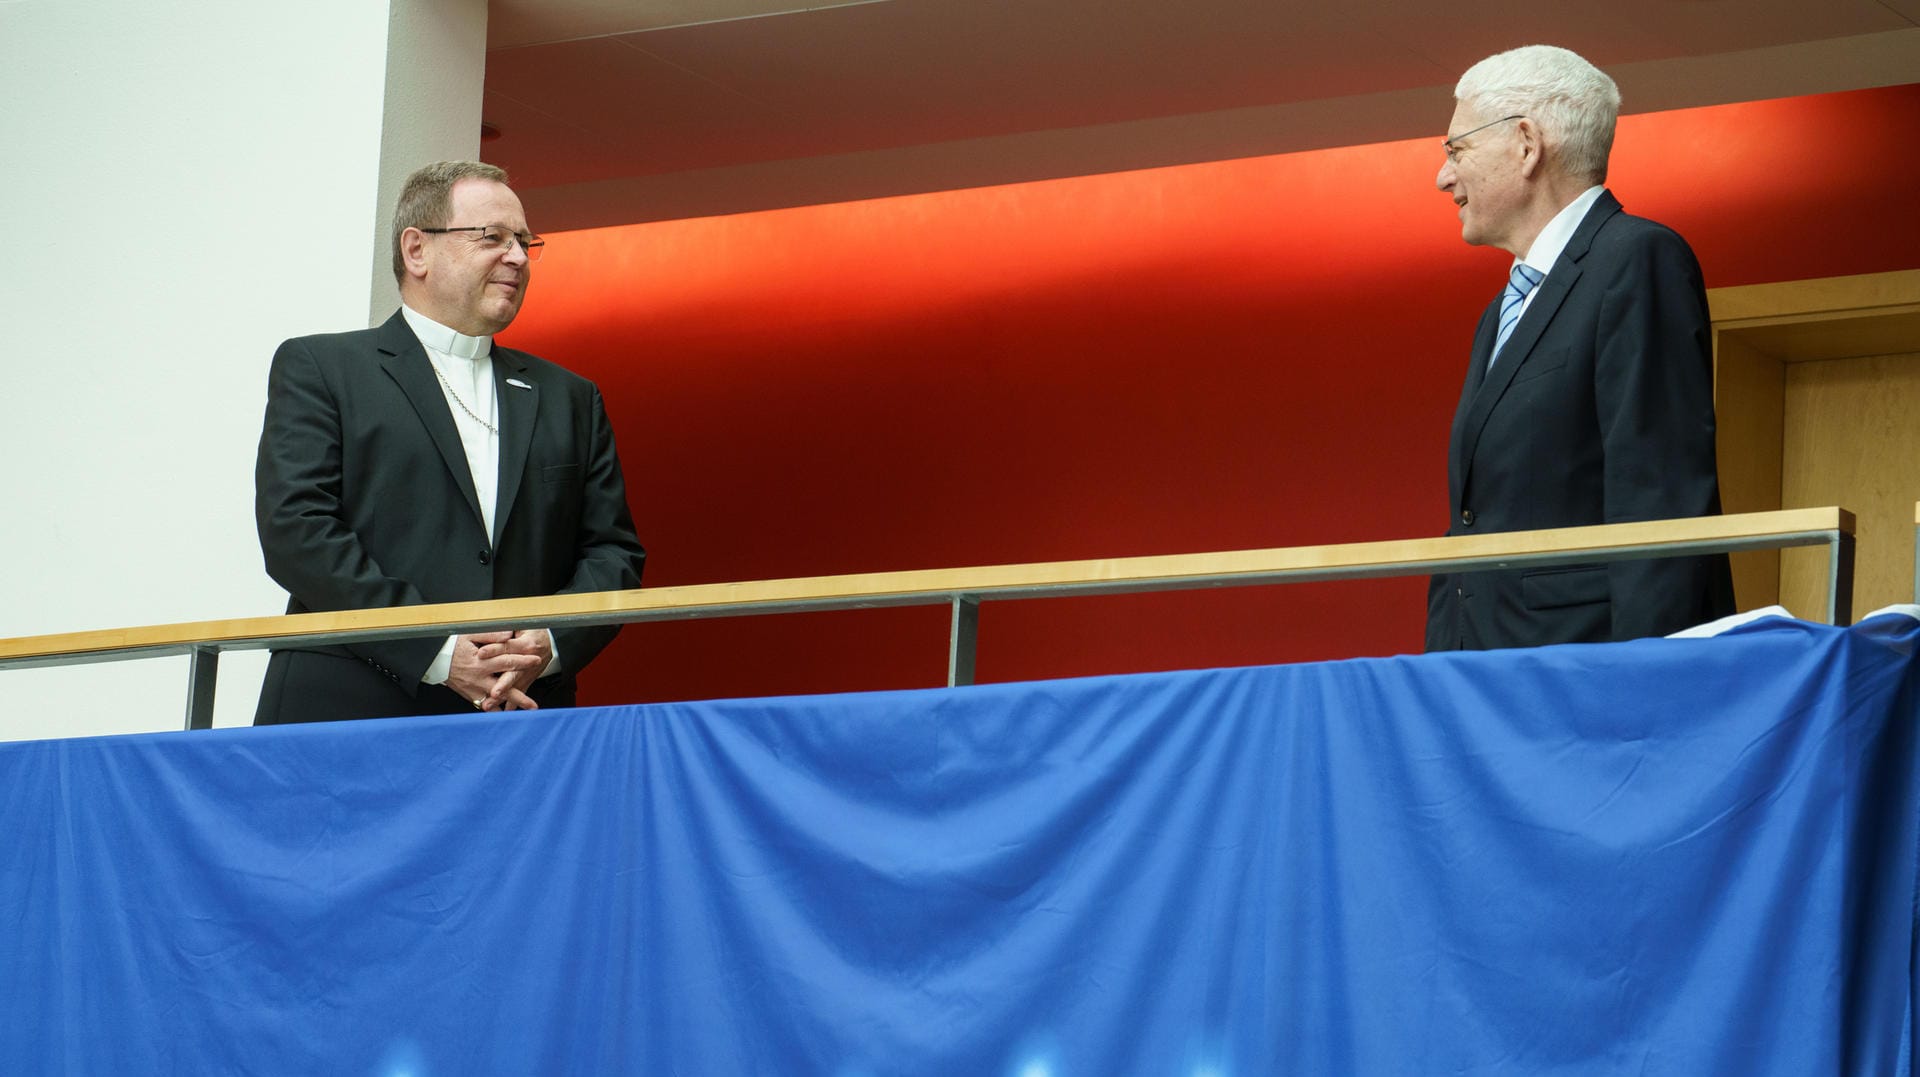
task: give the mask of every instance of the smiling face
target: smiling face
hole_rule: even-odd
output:
[[[485,251],[476,232],[423,233],[410,228],[401,240],[407,270],[402,289],[404,300],[420,313],[459,332],[475,336],[491,335],[507,327],[518,313],[530,280],[531,268],[524,247],[511,242],[504,251]],[[522,235],[528,231],[520,200],[506,185],[490,180],[470,177],[457,181],[451,189],[449,227],[498,225]]]
[[[1522,126],[1528,122],[1524,117],[1502,121],[1499,115],[1484,116],[1464,102],[1458,105],[1449,124],[1448,156],[1436,178],[1437,188],[1451,196],[1457,207],[1464,241],[1472,245],[1493,245],[1521,257],[1533,236],[1519,236],[1526,222],[1528,202],[1524,170],[1525,149]]]

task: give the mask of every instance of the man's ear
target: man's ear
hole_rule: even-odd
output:
[[[426,236],[417,228],[410,227],[402,231],[399,242],[403,263],[407,276],[416,279],[423,279],[427,271],[427,260],[425,254]]]
[[[1519,141],[1520,165],[1522,177],[1531,179],[1540,171],[1544,160],[1544,140],[1540,130],[1528,117],[1522,117],[1516,121],[1516,134]]]

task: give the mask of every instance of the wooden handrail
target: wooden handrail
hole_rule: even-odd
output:
[[[205,621],[0,639],[0,669],[449,633],[519,626],[608,623],[1007,599],[1404,575],[1546,562],[1602,561],[1710,551],[1816,545],[1853,535],[1854,516],[1840,507],[1822,507],[1721,516],[1454,537],[813,577]]]

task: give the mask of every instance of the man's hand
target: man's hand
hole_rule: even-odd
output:
[[[537,709],[537,704],[515,685],[530,683],[544,667],[552,652],[543,630],[539,634],[547,656],[537,653],[530,639],[518,648],[509,646],[518,638],[513,632],[499,631],[457,637],[446,685],[482,710],[517,709]]]
[[[553,657],[552,636],[544,629],[513,631],[506,640],[483,645],[478,652],[482,660],[508,655],[535,656],[537,664],[501,674],[496,680],[493,691],[482,709],[537,709],[537,705],[520,690],[521,686],[529,685],[542,674]]]

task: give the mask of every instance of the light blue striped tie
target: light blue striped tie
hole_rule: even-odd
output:
[[[1516,262],[1512,269],[1509,282],[1503,293],[1501,304],[1496,342],[1488,361],[1489,369],[1512,334],[1520,317],[1526,296],[1544,279],[1544,274],[1522,262]]]

